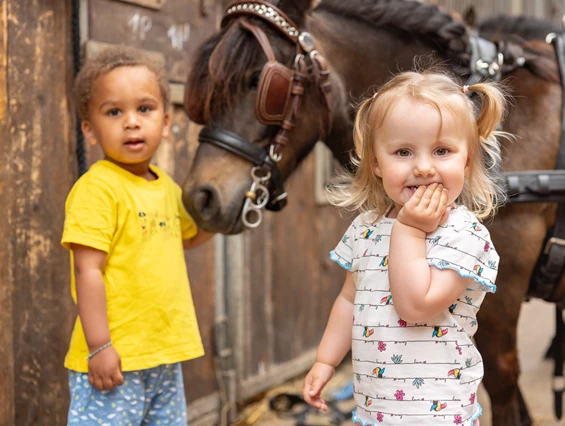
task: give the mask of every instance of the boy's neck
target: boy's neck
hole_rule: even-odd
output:
[[[137,176],[145,179],[149,181],[157,180],[158,176],[149,168],[150,161],[140,163],[132,164],[126,164],[118,162],[106,156],[104,158],[108,161],[133,174]]]

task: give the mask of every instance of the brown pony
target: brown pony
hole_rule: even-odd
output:
[[[463,71],[469,67],[469,39],[465,26],[433,5],[410,1],[386,0],[325,0],[312,10],[312,0],[272,0],[301,30],[311,32],[317,48],[331,66],[332,99],[331,130],[323,139],[335,156],[345,167],[349,167],[349,152],[352,148],[352,120],[355,101],[390,77],[392,73],[412,68],[415,56],[428,54],[432,51],[464,79]],[[555,211],[553,204],[506,205],[489,227],[493,240],[501,256],[497,293],[486,298],[480,313],[480,327],[476,336],[485,364],[485,386],[491,398],[494,426],[532,425],[518,385],[518,357],[516,345],[516,329],[522,301],[527,292],[528,282],[547,230],[554,223]],[[235,22],[221,30],[201,46],[187,84],[186,108],[190,117],[211,126],[223,128],[263,148],[278,129],[258,122],[255,110],[258,76],[267,59],[255,37],[239,23]],[[503,141],[503,169],[507,171],[551,169],[555,167],[560,129],[561,88],[553,48],[542,42],[533,42],[519,46],[510,46],[506,56],[503,79],[514,100],[503,130],[519,136],[516,142]],[[230,234],[242,232],[241,213],[245,195],[251,184],[249,161],[208,143],[199,146],[184,187],[184,202],[200,227],[206,230]],[[326,112],[315,81],[307,81],[299,116],[279,166],[285,179],[311,150],[320,136],[320,117]],[[292,68],[296,48],[273,27],[264,21],[250,17],[248,21],[265,31],[278,61]],[[519,56],[525,58],[524,66],[518,68],[512,64]],[[560,298],[565,295],[564,284],[554,297]]]

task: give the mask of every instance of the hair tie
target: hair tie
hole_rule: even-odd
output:
[[[464,94],[468,94],[469,90],[469,86],[468,85],[464,85],[463,88],[463,92]]]
[[[375,99],[378,94],[378,92],[375,92],[372,97],[372,99]]]

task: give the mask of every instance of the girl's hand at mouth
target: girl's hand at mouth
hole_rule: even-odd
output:
[[[439,224],[444,223],[447,219],[452,206],[447,206],[448,190],[438,183],[433,183],[427,186],[419,186],[408,202],[402,207],[398,214],[397,219],[400,223],[420,230],[426,233],[432,232],[437,228]]]

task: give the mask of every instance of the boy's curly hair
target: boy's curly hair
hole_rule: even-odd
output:
[[[88,105],[91,98],[92,88],[95,80],[100,76],[120,67],[146,66],[155,75],[162,95],[165,110],[167,109],[170,101],[170,97],[168,83],[164,67],[160,64],[154,61],[145,54],[139,50],[128,46],[120,45],[107,47],[87,60],[75,79],[73,91],[75,103],[81,120],[88,119]]]

